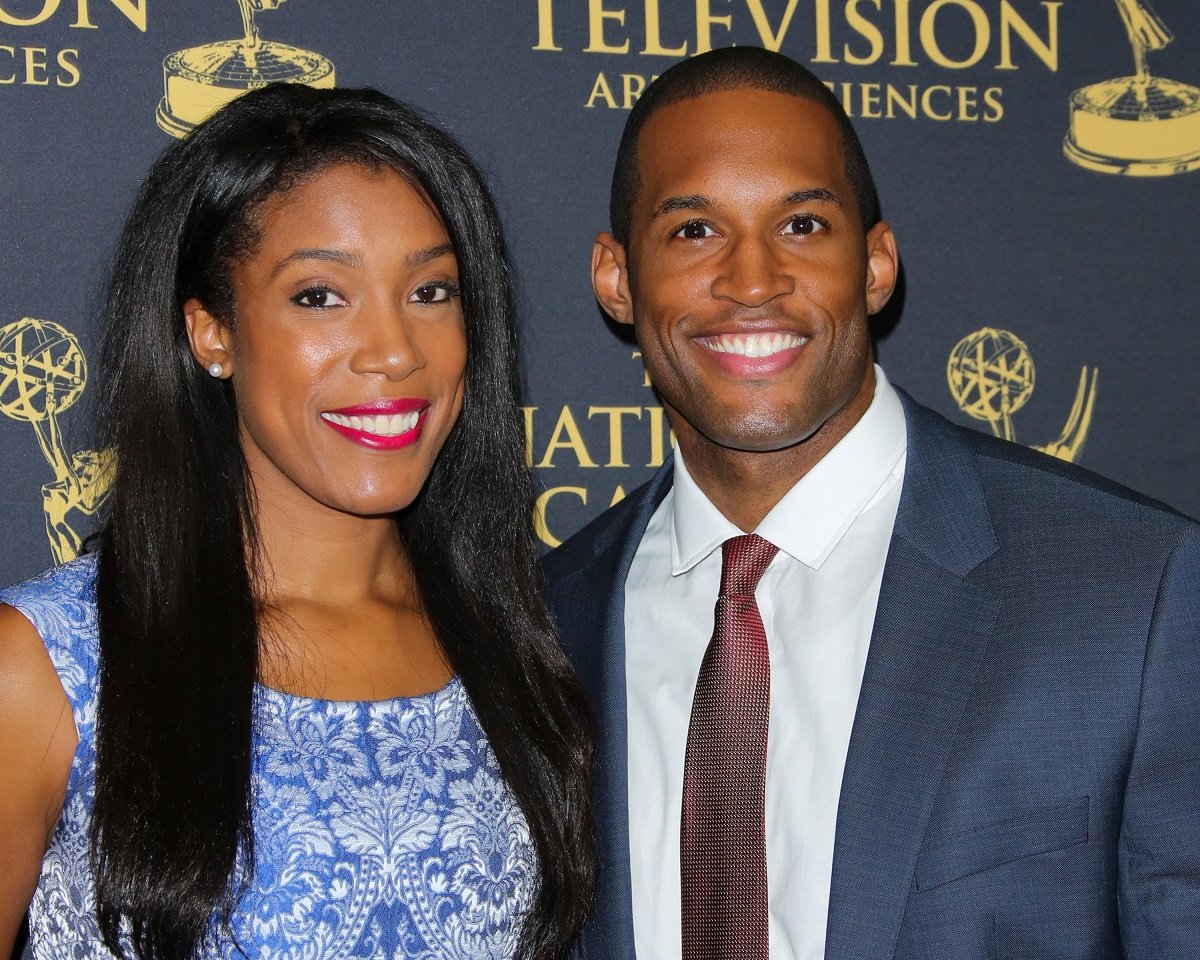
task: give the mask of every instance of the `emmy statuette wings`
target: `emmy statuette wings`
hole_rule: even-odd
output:
[[[66,448],[59,419],[83,395],[87,380],[86,359],[75,336],[57,323],[26,317],[0,328],[0,412],[11,419],[31,424],[41,450],[55,477],[41,487],[46,530],[54,563],[66,562],[79,554],[84,533],[73,525],[79,517],[93,517],[106,499],[111,483],[113,463],[112,451],[83,450],[71,455]]]
[[[164,95],[158,106],[156,120],[159,127],[173,136],[182,137],[211,114],[245,92],[276,82],[300,83],[319,88],[335,87],[335,71],[333,63],[321,54],[282,43],[261,39],[256,18],[257,13],[277,9],[285,0],[238,0],[244,36],[235,39],[212,42],[170,53],[164,60]]]

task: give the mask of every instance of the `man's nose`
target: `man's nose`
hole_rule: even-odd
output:
[[[780,251],[775,250],[768,239],[756,237],[741,237],[728,245],[711,288],[712,295],[719,299],[729,300],[748,307],[761,307],[778,297],[788,295],[795,290],[795,280],[787,271]]]

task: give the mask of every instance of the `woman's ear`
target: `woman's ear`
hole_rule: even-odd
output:
[[[226,346],[228,330],[196,297],[184,302],[182,309],[191,351],[197,361],[213,378],[226,379],[233,374],[232,358]]]

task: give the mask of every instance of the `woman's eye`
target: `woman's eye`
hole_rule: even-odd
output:
[[[329,287],[321,286],[313,286],[300,291],[291,298],[292,302],[299,306],[318,309],[325,309],[345,305],[345,301]]]
[[[715,236],[715,232],[710,225],[703,221],[696,220],[688,222],[678,229],[675,235],[680,238],[690,240],[694,240],[703,239],[711,236]]]
[[[459,294],[459,289],[456,284],[446,283],[425,284],[417,288],[410,299],[415,303],[430,304],[444,302]]]
[[[790,235],[807,236],[824,229],[824,225],[814,217],[806,215],[799,215],[789,219],[784,228],[784,233]]]

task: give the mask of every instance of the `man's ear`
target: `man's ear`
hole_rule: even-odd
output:
[[[608,315],[617,323],[633,324],[633,314],[625,248],[610,233],[600,232],[594,241],[592,257],[592,277],[593,287],[597,300]]]
[[[866,271],[866,297],[869,313],[874,314],[880,311],[886,304],[894,291],[898,277],[898,256],[895,237],[889,225],[881,220],[866,235],[867,266]]]
[[[199,364],[212,374],[218,365],[222,370],[214,375],[222,379],[232,376],[232,359],[226,344],[228,337],[228,330],[201,302],[198,298],[192,298],[184,303],[182,310],[191,351]]]

